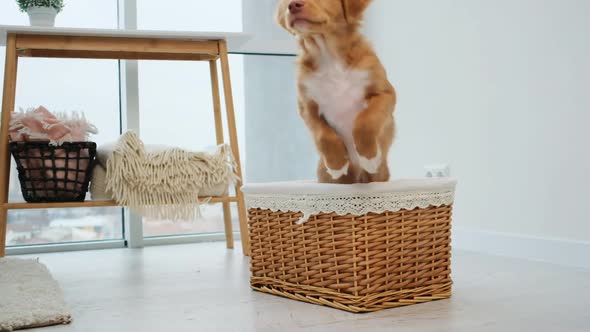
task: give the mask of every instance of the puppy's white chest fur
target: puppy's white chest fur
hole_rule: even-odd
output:
[[[325,118],[328,123],[342,138],[348,150],[351,161],[356,164],[359,162],[354,145],[353,135],[354,123],[358,114],[367,107],[365,96],[367,87],[369,83],[369,72],[362,70],[358,70],[345,67],[342,62],[324,53],[319,60],[319,68],[307,77],[302,82],[306,89],[307,94],[316,102],[319,107],[319,113]]]

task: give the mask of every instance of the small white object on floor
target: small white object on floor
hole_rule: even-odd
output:
[[[11,331],[21,329],[54,325],[65,324],[71,322],[71,316],[66,307],[62,292],[57,282],[46,267],[36,260],[26,259],[0,258],[0,331]]]

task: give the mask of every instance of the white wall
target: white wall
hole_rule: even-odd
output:
[[[425,163],[448,162],[459,181],[454,220],[456,228],[471,231],[499,232],[538,237],[590,241],[590,216],[586,209],[590,199],[590,97],[590,19],[590,0],[411,0],[376,0],[368,14],[366,30],[376,47],[399,94],[397,113],[399,136],[391,154],[392,170],[396,177],[422,175]]]

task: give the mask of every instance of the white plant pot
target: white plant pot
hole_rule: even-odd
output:
[[[56,9],[49,7],[31,7],[26,10],[29,16],[30,24],[32,26],[36,26],[53,27],[55,24],[55,18],[58,13]]]

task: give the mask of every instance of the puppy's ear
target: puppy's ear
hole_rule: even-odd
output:
[[[286,15],[288,6],[288,2],[283,0],[279,0],[277,8],[276,10],[275,19],[276,23],[280,25],[283,29],[288,30],[286,19]]]
[[[346,18],[349,23],[355,23],[361,20],[365,11],[372,1],[373,0],[341,0],[343,4],[344,14]]]

